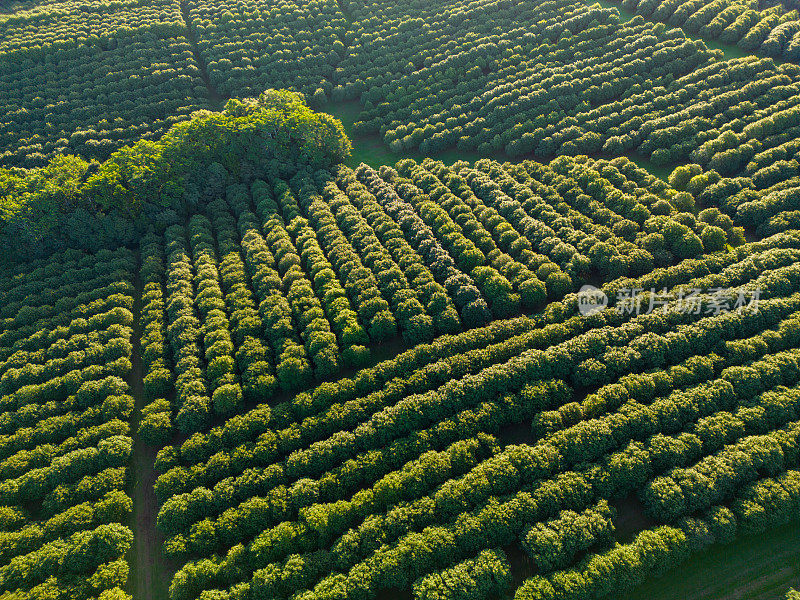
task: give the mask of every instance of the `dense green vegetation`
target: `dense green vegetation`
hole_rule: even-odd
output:
[[[158,141],[143,140],[115,152],[103,163],[90,163],[79,157],[68,155],[56,157],[46,167],[30,170],[0,169],[0,242],[19,256],[44,255],[66,246],[91,250],[121,244],[132,244],[150,227],[163,228],[194,212],[207,198],[201,196],[201,190],[214,194],[214,185],[225,185],[219,179],[219,170],[243,171],[251,176],[266,172],[281,176],[291,175],[301,168],[327,168],[350,155],[350,144],[339,122],[325,114],[312,112],[298,95],[289,92],[269,90],[255,100],[229,101],[222,113],[198,112],[191,120],[176,125]]]
[[[13,598],[119,598],[129,575],[125,555],[132,543],[133,533],[127,526],[133,503],[126,493],[127,465],[133,447],[128,424],[134,405],[126,379],[131,372],[133,283],[135,259],[131,251],[122,250],[91,255],[70,251],[3,271],[0,348],[2,415],[0,419],[2,530],[0,541],[0,589]]]
[[[701,36],[705,39],[717,40],[727,44],[735,44],[743,50],[797,62],[800,50],[800,24],[796,8],[789,10],[781,3],[761,9],[758,2],[747,2],[724,0],[714,0],[710,2],[683,1],[679,0],[653,1],[622,0],[621,7],[650,19],[681,27],[688,34]]]
[[[621,9],[574,0],[309,1],[20,0],[0,12],[0,245],[0,597],[9,600],[161,600],[160,587],[170,600],[499,600],[728,597],[723,592],[773,599],[796,596],[800,489],[800,23],[792,1],[770,6],[746,0],[621,1]],[[586,285],[604,294],[600,306],[586,312]],[[765,566],[765,547],[775,552],[774,565]]]
[[[544,306],[596,278],[642,275],[662,266],[741,242],[742,232],[728,220],[699,220],[671,204],[680,194],[623,159],[617,165],[566,160],[551,168],[529,162],[509,171],[488,160],[475,165],[404,161],[379,173],[367,167],[298,173],[291,180],[255,178],[245,185],[217,163],[218,174],[200,194],[206,198],[225,191],[206,205],[206,215],[193,215],[186,225],[171,225],[162,237],[149,234],[143,241],[145,384],[153,404],[145,421],[148,436],[168,440],[172,425],[169,420],[169,381],[165,345],[171,346],[177,371],[175,416],[177,429],[190,433],[207,428],[213,415],[227,416],[279,389],[292,391],[335,374],[342,368],[367,364],[371,346],[401,336],[409,346]],[[562,202],[565,197],[583,212]],[[651,188],[638,187],[637,179]]]
[[[796,464],[797,341],[796,294],[783,295],[796,278],[797,236],[785,235],[744,247],[734,256],[717,255],[671,272],[670,283],[738,285],[769,264],[769,273],[755,279],[765,295],[760,314],[688,315],[676,309],[629,319],[612,310],[589,319],[571,315],[574,300],[552,304],[545,321],[521,319],[458,335],[475,350],[442,356],[422,346],[336,385],[324,384],[286,404],[260,407],[183,443],[179,450],[162,453],[164,472],[155,489],[164,502],[158,522],[169,534],[167,553],[191,560],[173,580],[172,598],[193,598],[206,588],[227,589],[223,598],[286,594],[308,587],[307,597],[375,595],[382,589],[402,588],[429,572],[469,557],[476,547],[508,546],[521,534],[532,556],[553,552],[551,534],[526,532],[525,523],[540,523],[558,532],[560,520],[586,529],[587,545],[601,550],[571,569],[588,589],[607,584],[611,593],[659,571],[715,541],[731,539],[737,530],[756,531],[790,518],[798,503],[797,474],[789,469]],[[648,514],[663,526],[643,532],[631,543],[609,547],[608,524],[592,530],[592,512],[575,521],[560,511],[587,511],[594,503],[624,498],[637,490]],[[504,425],[534,418],[531,445],[504,445],[497,437]],[[521,597],[563,597],[554,592],[533,592],[559,585],[565,571],[530,579],[517,593]],[[605,583],[588,577],[601,561],[619,562],[619,573]],[[484,336],[496,336],[514,323],[513,335],[490,345]],[[543,573],[563,559],[537,559]],[[672,493],[662,472],[685,484]],[[573,389],[591,391],[582,402],[571,401]],[[637,555],[642,564],[632,572],[628,561]],[[736,456],[736,471],[721,468]],[[656,539],[666,545],[654,555]],[[769,381],[758,375],[770,369]]]
[[[0,102],[4,108],[0,124],[0,155],[4,164],[30,167],[42,165],[51,156],[63,150],[90,158],[105,158],[112,151],[139,138],[157,139],[174,123],[186,118],[192,111],[209,107],[209,101],[185,31],[178,3],[172,0],[99,2],[68,1],[53,3],[29,2],[24,10],[0,17]]]
[[[2,127],[5,164],[36,167],[63,150],[102,160],[125,143],[143,137],[156,139],[170,124],[225,97],[256,96],[266,88],[294,88],[319,107],[329,100],[359,99],[364,108],[356,132],[376,132],[395,150],[417,148],[429,154],[452,148],[544,156],[637,150],[661,162],[681,159],[728,129],[739,133],[744,115],[766,108],[765,118],[785,109],[779,102],[796,96],[797,67],[752,59],[725,60],[702,43],[685,38],[684,31],[636,18],[621,23],[618,11],[573,0],[408,3],[322,1],[274,4],[184,1],[103,3],[95,0],[89,3],[53,2],[1,17],[0,67],[9,72],[0,83],[8,108]],[[757,22],[738,42],[769,57],[796,55],[797,13],[774,7],[758,12],[742,1],[723,8],[718,0],[703,7],[692,1],[676,7],[670,2],[636,7],[641,16],[683,26],[690,35],[706,28],[705,18],[743,10],[730,27],[742,20]],[[129,78],[122,65],[147,73],[144,82]],[[25,85],[13,84],[22,65]],[[96,72],[111,73],[107,82],[96,79]],[[47,75],[57,68],[63,73],[57,79]]]

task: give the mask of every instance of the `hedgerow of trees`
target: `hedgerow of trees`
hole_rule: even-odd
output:
[[[73,250],[5,269],[0,277],[2,333],[0,337],[0,495],[2,499],[0,545],[0,590],[14,597],[129,598],[125,591],[129,572],[127,553],[133,543],[133,533],[128,527],[133,504],[127,493],[127,467],[133,447],[129,424],[135,404],[126,379],[131,371],[135,255],[126,249],[88,254]]]

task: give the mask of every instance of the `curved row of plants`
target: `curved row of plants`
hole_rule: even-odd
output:
[[[50,596],[83,599],[124,597],[129,568],[126,555],[133,543],[133,533],[128,526],[133,503],[126,492],[132,444],[128,423],[135,405],[126,379],[131,370],[135,257],[129,250],[117,250],[88,255],[72,250],[20,268],[7,268],[1,277],[4,314],[0,341],[2,402],[0,408],[0,587],[5,594],[21,598]]]

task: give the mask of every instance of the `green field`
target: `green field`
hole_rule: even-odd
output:
[[[797,542],[800,529],[797,523],[756,536],[744,537],[728,545],[713,547],[668,573],[664,577],[643,585],[632,591],[628,597],[632,600],[751,600],[776,600],[784,598],[787,589],[800,587],[800,549]]]
[[[355,101],[341,103],[327,104],[320,109],[341,121],[345,131],[352,141],[353,149],[351,156],[345,164],[355,169],[361,162],[377,168],[381,165],[388,165],[404,158],[419,160],[426,158],[419,151],[405,151],[398,153],[392,152],[378,135],[365,135],[357,136],[353,135],[353,124],[358,120],[362,110],[360,103]],[[436,158],[449,165],[459,160],[474,161],[484,157],[475,152],[451,150],[437,154]]]
[[[354,136],[352,132],[354,123],[359,119],[362,108],[358,102],[353,101],[345,103],[328,104],[319,109],[340,120],[353,145],[352,155],[345,164],[354,168],[363,163],[376,167],[393,163],[398,160],[407,158],[420,161],[426,157],[419,152],[411,151],[403,151],[399,153],[392,152],[377,135],[370,135]],[[435,158],[447,165],[451,165],[457,161],[465,161],[470,162],[487,157],[475,152],[459,150],[450,150],[435,154]],[[668,166],[655,165],[648,158],[631,153],[627,158],[656,177],[666,180],[671,170]],[[502,153],[490,153],[488,157],[497,160],[504,160]]]

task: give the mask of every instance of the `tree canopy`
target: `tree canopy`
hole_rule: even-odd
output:
[[[176,124],[158,141],[144,139],[116,151],[103,163],[89,162],[72,155],[57,155],[47,166],[28,170],[16,168],[0,170],[0,239],[20,256],[43,255],[63,247],[98,248],[113,242],[128,242],[134,239],[135,233],[153,224],[163,227],[174,222],[177,214],[189,214],[195,211],[198,200],[194,192],[213,175],[215,162],[237,176],[258,175],[292,176],[300,169],[327,169],[349,157],[352,148],[340,121],[329,115],[311,111],[301,94],[282,90],[267,90],[257,98],[229,101],[221,112],[197,111],[190,120]]]

